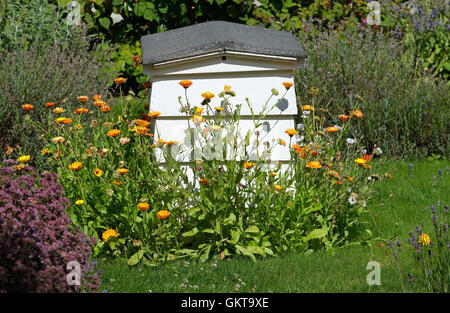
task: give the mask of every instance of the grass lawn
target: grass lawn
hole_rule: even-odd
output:
[[[418,270],[417,266],[407,250],[408,233],[417,225],[423,225],[423,229],[433,238],[430,210],[430,204],[436,205],[439,199],[442,207],[450,202],[450,177],[445,167],[450,165],[450,161],[414,161],[411,172],[408,162],[381,162],[372,169],[382,176],[386,171],[393,175],[392,179],[375,182],[376,196],[368,205],[373,218],[366,217],[374,236],[390,240],[397,236],[402,243],[403,251],[396,262],[386,246],[377,246],[375,241],[370,246],[351,245],[319,253],[309,254],[291,254],[284,256],[259,260],[255,263],[248,259],[236,258],[204,263],[177,261],[158,267],[150,267],[140,264],[134,267],[127,266],[126,260],[100,261],[100,267],[103,271],[102,290],[109,292],[160,292],[164,293],[177,292],[222,292],[226,293],[239,292],[397,292],[426,292],[426,288],[408,282],[407,274]],[[366,268],[368,261],[378,261],[381,266],[381,286],[369,286],[366,282],[366,277],[369,272]],[[437,169],[442,169],[442,180]]]

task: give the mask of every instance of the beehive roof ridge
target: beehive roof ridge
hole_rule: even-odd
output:
[[[223,21],[209,21],[159,33],[147,35],[141,38],[141,45],[144,64],[152,64],[215,52],[226,51],[231,51],[280,56],[303,58],[307,56],[298,43],[293,33]]]

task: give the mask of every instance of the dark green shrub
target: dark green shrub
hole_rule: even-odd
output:
[[[363,111],[365,119],[370,123],[352,123],[352,135],[362,141],[369,151],[375,144],[383,149],[389,156],[415,158],[433,154],[449,155],[449,110],[448,85],[438,80],[417,78],[415,67],[403,54],[404,48],[401,43],[365,26],[357,26],[353,29],[349,28],[331,28],[324,32],[317,32],[317,28],[311,23],[308,32],[301,37],[308,54],[305,68],[298,71],[297,78],[299,89],[306,90],[314,86],[320,89],[319,95],[314,96],[304,92],[298,92],[299,105],[312,104],[330,111],[330,118],[339,114],[348,114],[355,106]],[[339,120],[335,118],[329,123],[341,124]]]

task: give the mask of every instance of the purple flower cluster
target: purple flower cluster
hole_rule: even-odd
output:
[[[3,162],[6,167],[0,167],[0,292],[54,292],[97,291],[100,284],[100,278],[98,273],[93,271],[95,264],[90,263],[91,252],[93,243],[85,234],[71,226],[71,220],[65,213],[65,207],[69,204],[69,200],[63,196],[63,188],[57,181],[57,174],[48,173],[37,175],[32,167],[27,166],[21,170],[16,170],[12,165],[16,162],[10,159]],[[81,269],[81,289],[67,285],[66,278],[68,273],[66,269],[67,264],[72,261],[79,262]]]

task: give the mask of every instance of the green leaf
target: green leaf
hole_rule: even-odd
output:
[[[195,235],[199,232],[197,228],[196,227],[192,229],[191,230],[186,232],[181,235],[184,237],[190,237]]]
[[[326,228],[319,228],[321,229],[316,229],[312,231],[307,235],[306,240],[317,239],[319,239],[325,237],[328,233],[328,229]]]
[[[319,203],[317,204],[313,207],[314,206],[309,207],[302,212],[304,214],[308,214],[312,212],[318,211],[322,209],[322,205],[323,204]]]
[[[247,233],[259,233],[260,231],[258,227],[254,225],[253,225],[249,227],[244,231]]]
[[[200,261],[202,262],[206,262],[209,258],[209,254],[211,249],[211,245],[209,245],[202,251],[202,255],[199,258]]]
[[[95,206],[96,210],[102,214],[106,214],[107,212],[107,207],[104,206],[100,204],[96,204]]]
[[[123,0],[113,0],[112,3],[113,6],[121,6],[123,4]]]
[[[128,261],[128,265],[133,266],[139,263],[141,260],[143,256],[144,252],[143,250],[139,250],[138,252],[131,256],[129,260]]]
[[[236,221],[236,217],[234,213],[230,213],[229,217],[225,218],[223,224],[225,226],[230,225],[234,225],[234,224]]]
[[[109,18],[107,17],[103,17],[99,19],[99,21],[100,25],[106,29],[110,29],[109,28],[111,24],[111,22]]]
[[[201,231],[204,233],[209,233],[214,234],[215,232],[215,230],[211,229],[205,229]]]
[[[235,244],[239,241],[240,237],[240,231],[236,230],[232,230],[230,231],[231,235],[231,239],[230,242],[231,244]]]

